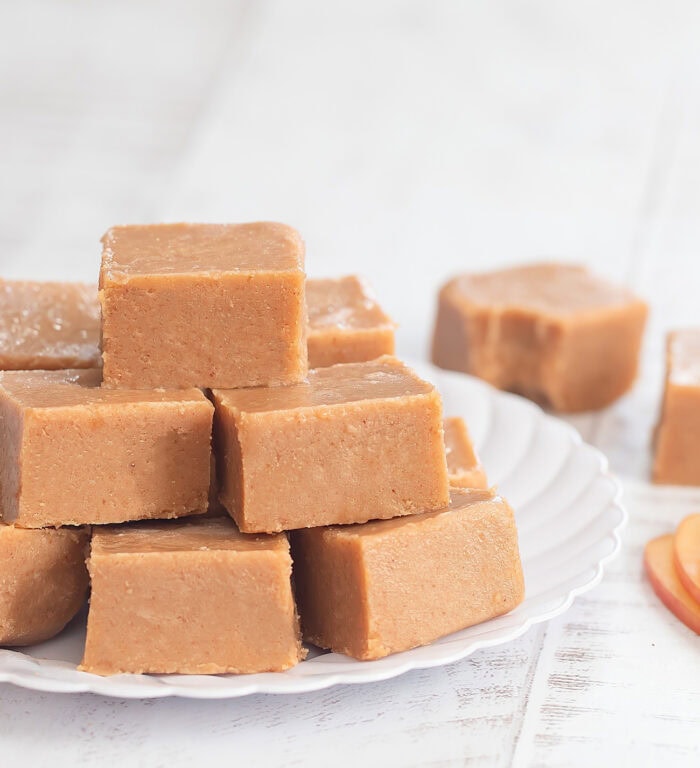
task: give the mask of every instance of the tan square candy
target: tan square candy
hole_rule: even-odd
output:
[[[480,274],[465,274],[450,280],[440,290],[432,353],[433,362],[444,368],[471,373],[502,389],[518,392],[560,411],[573,412],[600,409],[610,404],[630,389],[636,377],[641,343],[647,314],[647,305],[628,290],[597,277],[583,267],[553,264],[537,264]]]
[[[666,380],[662,411],[656,434],[656,444],[653,476],[654,482],[681,485],[700,485],[700,329],[685,329],[670,333],[667,338]]]
[[[366,282],[355,275],[334,279],[315,279],[307,281],[306,290],[308,313],[308,341],[309,367],[314,368],[343,363],[372,360],[386,354],[394,354],[394,324],[378,304]]]
[[[304,637],[310,643],[361,659],[374,659],[432,642],[442,636],[508,612],[523,600],[524,588],[513,512],[504,500],[485,491],[453,490],[449,508],[435,512],[359,525],[323,527],[296,531],[292,534],[295,584]]]
[[[99,370],[12,371],[0,372],[0,493],[2,516],[6,522],[32,528],[49,526],[110,523],[149,518],[168,518],[206,511],[210,480],[212,405],[198,389],[146,391],[101,389]]]
[[[384,357],[372,362],[343,364],[310,371],[307,383],[292,386],[241,390],[215,390],[215,441],[222,501],[244,532],[269,532],[336,523],[350,523],[404,515],[444,506],[448,500],[447,470],[444,449],[441,400],[437,390],[393,357]]]
[[[90,534],[87,528],[69,528],[30,530],[0,523],[0,645],[23,646],[42,642],[58,634],[77,613],[85,602],[89,584],[89,578],[85,563]]]
[[[103,675],[122,673],[181,673],[196,674],[247,673],[284,670],[298,663],[305,655],[300,639],[298,619],[291,587],[291,561],[287,536],[243,536],[228,518],[111,526],[94,532],[89,565],[92,587],[85,652],[81,669]]]
[[[242,387],[291,383],[303,380],[307,370],[304,245],[297,231],[278,222],[243,224],[171,224],[114,227],[104,235],[100,285],[104,381],[106,386],[134,388]]]
[[[101,364],[99,345],[100,329],[100,312],[96,286],[74,283],[38,282],[0,280],[0,370],[51,370],[71,368],[92,368]]]
[[[488,488],[487,478],[484,469],[477,456],[464,420],[459,417],[445,418],[444,424],[446,456],[448,468],[448,479],[451,487],[482,489]]]

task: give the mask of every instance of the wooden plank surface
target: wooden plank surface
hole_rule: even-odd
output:
[[[101,231],[113,223],[159,219],[222,220],[281,219],[297,225],[307,238],[309,273],[364,272],[400,325],[399,351],[406,356],[425,356],[437,285],[450,273],[549,256],[587,263],[612,278],[626,281],[653,303],[642,377],[633,394],[602,414],[571,419],[585,437],[601,447],[625,482],[630,518],[621,557],[611,565],[604,582],[563,616],[500,648],[482,651],[460,663],[372,685],[332,689],[299,697],[254,697],[236,702],[118,701],[88,695],[56,696],[0,686],[0,748],[7,765],[186,765],[232,758],[245,765],[643,765],[696,766],[700,757],[700,647],[697,639],[662,608],[641,575],[642,544],[700,507],[700,493],[648,486],[649,438],[659,403],[663,334],[677,324],[700,324],[700,148],[699,7],[691,2],[545,3],[311,2],[56,2],[29,0],[0,8],[0,158],[0,268],[3,275],[96,279]]]

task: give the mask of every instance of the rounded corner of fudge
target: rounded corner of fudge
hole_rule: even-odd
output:
[[[27,646],[48,640],[60,633],[84,605],[89,585],[89,576],[85,561],[89,538],[87,531],[63,528],[26,529],[0,522],[0,559],[4,564],[0,578],[0,645]]]

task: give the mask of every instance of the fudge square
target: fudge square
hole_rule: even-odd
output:
[[[229,518],[196,520],[130,524],[103,528],[93,534],[89,567],[92,588],[85,651],[81,669],[104,675],[120,673],[247,673],[286,670],[306,656],[301,644],[298,619],[291,586],[291,559],[285,534],[251,536],[240,533]]]
[[[92,368],[101,364],[99,345],[100,331],[100,311],[96,287],[78,283],[36,282],[0,280],[0,370],[51,370],[71,368]]]
[[[112,227],[104,236],[100,282],[100,297],[103,321],[102,338],[104,386],[135,388],[241,387],[293,383],[304,379],[307,369],[304,246],[298,232],[284,224],[264,223],[242,224],[168,224]]]
[[[543,263],[478,274],[464,274],[449,281],[440,289],[432,352],[433,362],[440,367],[471,373],[502,389],[518,392],[561,412],[577,412],[604,408],[630,389],[636,377],[640,350],[647,314],[647,305],[625,288],[601,279],[581,266]]]
[[[99,370],[54,371],[0,371],[0,448],[3,460],[0,464],[0,507],[4,521],[28,528],[51,526],[110,523],[149,518],[168,518],[206,511],[210,478],[211,434],[213,407],[200,390],[140,391],[101,389]]]
[[[67,528],[30,530],[0,523],[0,645],[19,646],[30,645],[47,640],[59,633],[84,605],[89,587],[89,577],[85,562],[90,537],[89,528]]]
[[[681,485],[700,485],[700,328],[679,330],[668,334],[666,352],[666,379],[661,416],[656,432],[655,459],[653,469],[654,482]]]
[[[485,471],[477,456],[464,420],[459,417],[451,417],[444,420],[445,447],[448,470],[448,480],[451,487],[486,489],[488,485]]]
[[[348,276],[335,279],[320,279],[306,280],[306,296],[308,312],[308,345],[309,367],[314,368],[332,365],[337,363],[360,362],[375,359],[383,355],[394,353],[394,324],[375,300],[367,284],[358,276]]]
[[[404,515],[446,506],[449,496],[443,436],[442,407],[438,391],[393,357],[383,357],[371,362],[342,364],[310,371],[307,382],[293,386],[237,390],[214,390],[215,416],[214,440],[221,486],[220,499],[244,532],[269,532],[336,523],[351,523]]]
[[[363,660],[374,659],[429,643],[440,637],[510,611],[524,599],[524,586],[514,518],[508,503],[487,491],[454,489],[447,510],[357,525],[324,527],[292,532],[295,588],[305,641]]]

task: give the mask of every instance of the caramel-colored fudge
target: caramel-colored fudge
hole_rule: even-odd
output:
[[[111,526],[94,532],[89,563],[92,587],[83,670],[104,675],[126,672],[207,674],[281,671],[293,666],[304,657],[291,583],[291,560],[286,535],[241,535],[229,518]]]
[[[361,362],[375,359],[383,355],[394,353],[394,324],[380,307],[366,283],[355,275],[334,279],[309,279],[306,284],[306,296],[308,312],[308,348],[309,366],[313,368],[333,365],[338,363]]]
[[[667,340],[666,365],[666,381],[661,415],[656,434],[656,445],[653,478],[656,483],[684,485],[700,485],[700,329],[684,329],[669,334]]]
[[[172,224],[115,227],[104,234],[100,283],[103,322],[102,341],[104,386],[134,388],[243,387],[292,383],[304,380],[307,370],[304,245],[297,231],[285,225],[274,223],[255,223],[238,225]]]
[[[100,313],[96,287],[77,283],[33,282],[0,280],[0,370],[51,370],[71,368],[91,368],[100,365],[99,339],[100,335]]]
[[[214,408],[199,390],[146,391],[108,390],[99,387],[99,370],[71,371],[0,371],[0,507],[4,521],[29,528],[96,523],[111,523],[137,519],[174,517],[206,511],[210,477],[211,427]]]
[[[485,471],[476,454],[464,420],[459,417],[451,417],[444,420],[444,434],[449,483],[450,487],[481,489],[486,489],[488,485]]]
[[[604,408],[628,391],[636,378],[640,350],[647,313],[647,306],[626,289],[596,277],[582,267],[551,264],[540,264],[480,274],[466,274],[450,280],[440,291],[432,354],[433,361],[441,367],[473,374],[500,388],[523,394],[562,412],[577,412]]]
[[[325,527],[295,531],[292,535],[295,585],[304,638],[313,644],[365,660],[377,658],[432,642],[437,638],[508,612],[523,600],[524,590],[514,517],[508,503],[487,491],[452,490],[449,509],[385,521],[375,521],[360,525]]]
[[[309,371],[308,382],[294,386],[240,390],[215,390],[215,442],[222,501],[244,532],[269,532],[336,523],[350,523],[393,517],[441,507],[448,503],[447,469],[444,449],[441,400],[437,390],[393,357],[384,357],[372,362],[343,364]]]
[[[56,529],[28,530],[0,523],[0,645],[22,646],[42,642],[58,634],[76,614],[85,602],[89,580],[85,563],[89,534],[88,529]]]

